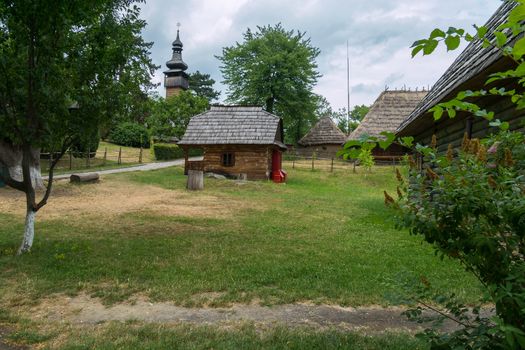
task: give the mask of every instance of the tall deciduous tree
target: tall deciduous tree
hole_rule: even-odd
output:
[[[34,223],[36,214],[49,200],[53,183],[53,170],[59,159],[77,138],[85,134],[90,134],[104,122],[129,108],[129,96],[148,89],[154,67],[149,58],[150,43],[145,43],[139,34],[146,23],[139,19],[139,10],[131,0],[1,0],[0,5],[0,126],[0,168],[4,169],[0,174],[6,184],[25,193],[27,206],[25,234],[19,253],[30,250],[34,236]],[[52,161],[46,187],[41,179],[39,163],[40,148],[44,145],[59,155]],[[40,201],[36,194],[40,186],[46,189]]]
[[[154,100],[154,105],[151,116],[147,120],[147,124],[153,136],[162,140],[175,136],[179,138],[183,136],[191,117],[201,113],[208,109],[209,103],[207,99],[203,97],[195,95],[192,91],[183,91],[178,94],[171,96],[167,99],[161,98]]]
[[[227,95],[228,102],[263,105],[268,112],[274,113],[283,117],[287,140],[296,143],[303,135],[315,117],[316,99],[312,90],[320,75],[317,70],[316,59],[320,52],[302,32],[285,30],[280,23],[274,26],[257,27],[255,32],[249,29],[244,34],[244,41],[223,49],[222,56],[217,57],[222,63],[221,68],[224,78],[224,82],[228,87]]]
[[[213,88],[215,80],[211,78],[210,74],[201,73],[200,71],[198,71],[189,74],[189,82],[190,90],[194,92],[198,96],[202,97],[206,99],[211,103],[219,98],[221,93]]]

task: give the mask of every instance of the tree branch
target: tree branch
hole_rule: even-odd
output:
[[[46,191],[42,199],[36,206],[36,211],[40,210],[44,206],[46,205],[51,193],[53,183],[54,171],[55,167],[66,152],[70,148],[72,144],[71,138],[63,144],[60,154],[53,160],[49,168],[48,179],[48,183],[46,187]],[[53,153],[51,150],[50,154],[52,155]]]
[[[458,320],[442,311],[427,304],[419,300],[418,299],[418,303],[419,303],[428,309],[429,309],[439,314],[448,319],[453,321],[467,328],[471,327],[471,325]]]

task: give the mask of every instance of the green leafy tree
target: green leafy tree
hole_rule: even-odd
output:
[[[224,77],[224,83],[228,86],[227,101],[235,103],[263,105],[268,112],[277,114],[283,117],[287,141],[296,143],[304,134],[315,119],[316,99],[312,90],[320,75],[317,71],[316,59],[320,52],[318,48],[312,46],[310,39],[306,38],[305,33],[285,30],[280,23],[274,26],[257,27],[255,32],[249,29],[243,35],[243,42],[230,47],[223,48],[222,56],[217,57],[221,62],[221,70]]]
[[[132,0],[5,0],[0,2],[0,136],[0,165],[3,182],[12,187],[25,193],[27,211],[24,238],[18,253],[30,251],[34,237],[34,225],[36,214],[49,200],[53,183],[53,172],[58,161],[71,145],[83,135],[90,135],[97,132],[99,127],[113,117],[130,108],[128,94],[146,90],[151,86],[149,82],[155,67],[148,56],[151,44],[143,41],[140,34],[146,23],[139,19],[139,10]],[[44,185],[40,174],[39,153],[44,145],[57,154],[51,163],[44,196],[38,201],[36,190]]]
[[[344,132],[348,134],[357,128],[364,118],[369,111],[371,107],[364,105],[357,105],[350,111],[350,117],[348,120],[348,114],[345,108],[340,109],[334,114],[334,119],[338,121],[338,127]]]
[[[159,98],[155,101],[151,116],[147,120],[147,124],[153,137],[165,141],[174,136],[180,138],[184,135],[186,129],[191,117],[204,112],[209,108],[209,103],[207,99],[203,97],[195,95],[190,91],[183,91],[178,94],[172,96],[167,99]]]
[[[189,74],[189,82],[190,90],[194,92],[198,96],[204,98],[210,103],[219,99],[221,93],[213,88],[215,81],[209,74],[205,74],[198,71]]]

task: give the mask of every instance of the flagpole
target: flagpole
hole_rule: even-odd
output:
[[[349,43],[347,39],[347,129],[348,135],[350,132],[350,69],[349,50]]]

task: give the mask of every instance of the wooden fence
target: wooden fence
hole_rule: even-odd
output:
[[[83,153],[75,152],[70,150],[62,156],[55,169],[58,170],[69,170],[84,169],[94,167],[114,166],[140,164],[143,163],[144,153],[144,149],[133,149],[125,148],[124,151],[122,147],[110,150],[107,148],[97,150],[96,152],[87,152]],[[41,158],[40,160],[42,172],[47,172],[54,157],[58,155],[55,153],[41,153]]]
[[[283,168],[300,169],[305,169],[326,171],[333,172],[338,170],[343,171],[351,171],[356,172],[356,170],[359,166],[359,162],[356,160],[345,160],[341,158],[321,158],[313,157],[295,156],[291,155],[283,159]],[[393,157],[389,156],[376,156],[375,159],[376,165],[383,166],[389,166],[396,167],[402,164],[403,158],[402,156],[397,156]]]

